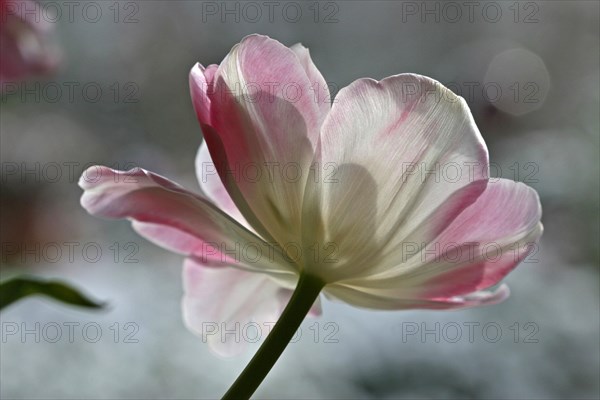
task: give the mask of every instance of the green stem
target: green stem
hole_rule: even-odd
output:
[[[324,284],[321,280],[309,275],[302,274],[290,300],[279,319],[265,341],[234,383],[223,397],[223,400],[242,399],[249,399],[264,379],[276,362],[292,338],[317,298]]]

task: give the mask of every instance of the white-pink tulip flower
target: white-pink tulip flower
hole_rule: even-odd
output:
[[[325,295],[361,307],[391,310],[419,308],[452,309],[496,303],[509,296],[506,285],[491,289],[528,255],[542,233],[541,208],[536,192],[524,184],[502,179],[490,179],[487,148],[464,100],[431,78],[405,73],[380,80],[360,79],[343,88],[332,102],[327,83],[312,61],[307,49],[299,44],[289,48],[266,36],[249,35],[233,48],[220,65],[194,66],[190,74],[191,96],[205,139],[197,155],[196,170],[203,194],[194,194],[158,175],[142,170],[120,172],[97,166],[87,171],[79,182],[85,191],[81,203],[92,215],[132,219],[134,229],[153,242],[184,255],[184,316],[189,328],[202,335],[204,322],[275,321],[298,282],[297,292],[305,294],[304,305],[289,312],[301,313],[297,326],[311,306],[318,314],[318,295],[322,289]],[[236,345],[218,336],[207,338],[214,348],[230,353]]]

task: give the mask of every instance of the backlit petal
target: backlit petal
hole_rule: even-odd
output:
[[[246,228],[251,230],[251,228],[236,206],[222,183],[217,171],[214,163],[211,158],[208,148],[204,140],[198,151],[196,158],[196,174],[202,191],[216,206],[229,215]]]
[[[190,75],[191,87],[213,87],[205,96],[201,90],[192,89],[192,96],[208,147],[227,191],[244,217],[260,235],[269,240],[275,239],[282,245],[298,239],[304,186],[309,173],[315,144],[318,139],[321,125],[330,107],[328,100],[315,99],[311,79],[316,76],[305,56],[300,59],[295,52],[276,41],[264,36],[250,35],[235,46],[220,65],[213,78],[212,85],[205,84],[206,76],[197,66]],[[207,96],[210,103],[210,116],[204,112]]]
[[[454,296],[446,298],[422,299],[410,299],[396,298],[369,293],[355,291],[347,288],[335,287],[328,288],[325,293],[359,307],[384,310],[424,309],[439,310],[462,309],[500,303],[509,297],[510,291],[507,285],[503,284],[494,290],[486,290],[473,293],[463,296]]]
[[[495,285],[537,248],[537,242],[543,230],[540,222],[541,208],[537,194],[534,190],[521,183],[502,179],[495,181],[490,181],[482,195],[449,224],[441,234],[429,243],[404,243],[404,261],[397,266],[388,268],[376,275],[362,279],[350,279],[340,283],[350,290],[379,298],[398,299],[441,300],[469,294]],[[343,288],[335,288],[338,293],[343,292]],[[345,299],[349,296],[342,294]]]
[[[224,356],[232,356],[243,352],[248,343],[254,343],[265,338],[278,319],[290,299],[292,291],[264,274],[259,274],[232,268],[211,268],[188,258],[184,263],[183,276],[184,286],[183,313],[185,322],[189,329],[201,337],[218,354]],[[321,315],[320,302],[318,299],[311,311],[311,315]]]
[[[431,218],[432,214],[454,194],[471,183],[487,179],[488,171],[487,150],[464,99],[457,96],[437,82],[419,75],[405,74],[387,78],[379,82],[369,79],[360,79],[340,91],[322,128],[320,144],[317,149],[316,161],[326,173],[317,181],[309,180],[304,203],[303,237],[305,242],[336,243],[340,248],[345,246],[348,237],[357,237],[350,231],[355,230],[365,239],[363,246],[354,246],[354,252],[344,254],[350,264],[337,266],[350,277],[360,269],[377,267],[379,254],[387,253],[401,245],[408,235],[427,221],[428,229],[420,229],[424,240],[433,239],[449,222],[449,218]],[[354,259],[360,261],[371,259],[371,264],[351,265]],[[467,196],[464,207],[477,197],[475,193]],[[451,207],[452,215],[458,215],[456,207]]]
[[[221,211],[207,199],[187,191],[165,178],[139,168],[125,172],[112,170],[106,167],[92,167],[82,174],[79,184],[85,191],[81,199],[82,206],[91,214],[115,219],[126,218],[133,220],[138,231],[151,240],[166,247],[200,259],[204,262],[217,263],[224,263],[242,268],[277,274],[293,272],[293,267],[282,257],[281,252],[244,228]]]

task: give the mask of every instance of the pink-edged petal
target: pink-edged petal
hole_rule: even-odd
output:
[[[404,243],[405,254],[403,262],[376,275],[363,279],[348,280],[342,283],[355,291],[379,297],[402,299],[437,299],[464,295],[491,287],[499,282],[534,250],[543,230],[541,223],[541,206],[536,192],[526,185],[508,180],[501,179],[496,181],[490,181],[482,195],[452,221],[442,233],[429,243]]]
[[[314,75],[308,76],[306,66],[294,52],[280,43],[265,36],[252,35],[245,38],[235,46],[220,65],[213,77],[212,85],[205,84],[207,74],[195,66],[190,75],[192,97],[212,159],[216,161],[219,174],[229,194],[244,217],[260,235],[268,239],[274,238],[282,244],[298,240],[304,185],[310,173],[310,165],[322,122],[330,108],[329,102],[315,102],[311,79]],[[202,92],[202,87],[213,87],[210,91]],[[205,114],[206,104],[210,109],[210,116]]]
[[[300,43],[290,46],[290,49],[295,53],[304,69],[312,86],[311,89],[314,95],[314,101],[318,103],[323,103],[327,105],[331,105],[331,95],[329,90],[329,86],[320,72],[314,63],[310,55],[309,49]],[[329,110],[328,106],[324,111],[326,114]]]
[[[109,218],[126,218],[135,221],[134,227],[144,236],[161,245],[212,264],[233,265],[239,267],[273,274],[294,273],[293,267],[283,257],[279,249],[270,245],[226,215],[207,199],[187,191],[180,186],[163,177],[139,168],[128,171],[116,171],[106,167],[96,166],[85,171],[79,182],[84,191],[81,201],[82,206],[91,214]]]
[[[251,227],[240,212],[228,193],[221,181],[214,163],[210,155],[207,144],[204,140],[198,151],[195,162],[196,169],[196,173],[201,190],[212,202],[246,228],[252,231]]]
[[[424,293],[428,296],[445,296],[460,295],[487,288],[498,283],[531,253],[535,251],[543,230],[541,221],[542,208],[536,191],[521,183],[503,179],[488,184],[488,188],[478,200],[464,211],[433,243],[439,243],[440,250],[450,249],[457,244],[470,246],[466,256],[461,257],[460,267],[455,266],[450,268],[443,266],[453,262],[454,253],[437,258],[432,254],[422,256],[436,271],[437,276],[428,281]]]
[[[325,173],[320,181],[309,180],[305,193],[303,220],[303,240],[344,245],[351,229],[357,230],[367,240],[348,261],[374,259],[391,252],[428,220],[427,229],[421,229],[422,240],[431,240],[449,223],[448,218],[430,218],[453,195],[471,183],[487,180],[488,168],[487,149],[464,100],[432,79],[412,74],[404,74],[387,78],[379,82],[369,79],[360,79],[340,91],[323,126],[315,161]],[[376,263],[367,264],[352,266],[352,270],[375,267]],[[453,216],[461,210],[450,206]],[[463,206],[474,200],[470,194]],[[321,228],[315,238],[314,226]],[[339,265],[340,270],[348,269]]]
[[[390,271],[394,270],[402,260],[406,260],[405,246],[409,243],[415,245],[409,248],[414,252],[415,247],[420,248],[426,244],[441,231],[450,224],[469,206],[478,199],[485,190],[488,180],[479,180],[466,185],[453,193],[424,220],[410,231],[403,234],[403,241],[401,245],[394,247],[384,245],[384,241],[373,241],[376,228],[374,224],[375,218],[355,223],[353,211],[356,203],[374,203],[373,196],[376,192],[374,188],[364,183],[353,186],[357,193],[350,192],[340,199],[332,199],[336,205],[336,218],[332,227],[329,227],[329,232],[340,232],[331,237],[337,237],[337,241],[330,241],[325,248],[334,246],[336,255],[346,256],[334,258],[336,262],[330,263],[323,269],[316,267],[315,272],[328,282],[352,282],[384,276],[390,276]],[[397,222],[398,230],[406,221],[402,220]],[[392,236],[389,240],[396,239]]]
[[[183,301],[183,313],[185,322],[190,330],[201,337],[213,351],[222,356],[233,356],[242,353],[247,345],[265,338],[278,319],[290,299],[292,291],[264,274],[259,274],[232,268],[211,268],[188,258],[184,264],[183,275],[185,295]],[[320,302],[318,299],[311,310],[311,315],[316,316],[321,314]]]
[[[190,93],[193,101],[193,105],[197,115],[198,120],[205,125],[210,125],[210,114],[211,102],[209,94],[213,92],[214,75],[218,67],[217,65],[210,65],[205,68],[200,64],[196,64],[192,69],[189,77],[190,89]]]

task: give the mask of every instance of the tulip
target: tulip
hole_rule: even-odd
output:
[[[39,75],[47,73],[53,70],[58,66],[59,60],[58,50],[49,43],[49,35],[52,29],[52,25],[44,19],[39,4],[31,0],[0,0],[0,47],[1,51],[0,64],[0,84],[15,80],[20,80],[31,75]]]
[[[184,317],[191,330],[206,336],[201,327],[204,321],[262,321],[282,316],[226,398],[249,397],[267,374],[308,312],[319,313],[319,294],[360,307],[389,310],[414,309],[453,309],[498,303],[510,294],[506,285],[495,286],[530,253],[542,233],[541,208],[536,192],[522,183],[490,178],[487,148],[464,99],[430,78],[412,74],[395,75],[379,81],[361,78],[341,90],[332,102],[327,84],[303,45],[286,46],[268,37],[251,34],[234,47],[220,65],[194,66],[190,74],[191,98],[204,135],[195,164],[203,194],[192,193],[165,178],[141,169],[124,172],[93,166],[79,181],[85,191],[81,203],[92,215],[131,219],[137,233],[168,249],[184,254]],[[233,345],[219,338],[208,343],[231,354]]]

